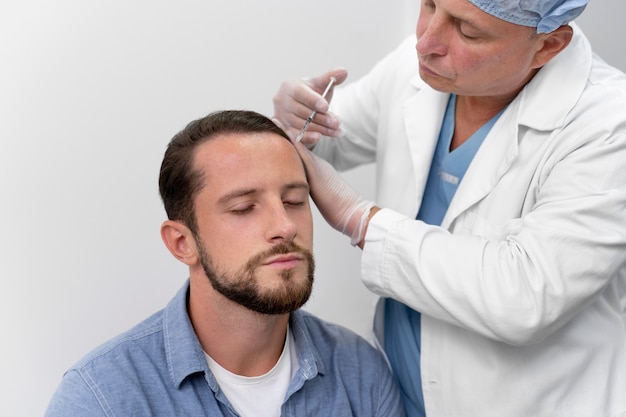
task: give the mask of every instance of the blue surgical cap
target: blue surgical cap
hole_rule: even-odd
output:
[[[589,0],[494,0],[490,1],[484,0],[468,0],[473,4],[485,12],[493,16],[508,22],[524,26],[533,27],[537,27],[537,33],[548,33],[553,31],[559,27],[572,21],[582,13],[586,6]]]

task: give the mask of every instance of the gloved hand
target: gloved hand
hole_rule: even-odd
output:
[[[372,202],[365,200],[350,187],[329,163],[311,152],[303,143],[297,143],[296,147],[306,167],[312,197],[321,214],[331,226],[349,237],[352,245],[357,245],[364,239],[365,229],[371,209],[376,205]]]
[[[345,69],[338,68],[327,72],[318,77],[307,79],[292,79],[283,82],[273,98],[274,110],[274,122],[284,130],[293,141],[297,136],[313,110],[318,111],[301,141],[310,148],[320,140],[322,135],[335,137],[340,135],[339,120],[328,111],[334,87],[330,90],[325,99],[320,96],[328,84],[331,77],[336,77],[335,85],[341,84],[348,77]]]

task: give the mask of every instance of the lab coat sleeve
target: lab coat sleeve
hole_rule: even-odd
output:
[[[576,149],[569,149],[546,157],[553,160],[535,173],[529,193],[536,193],[532,206],[521,216],[501,225],[490,224],[480,211],[483,206],[494,205],[506,198],[508,193],[495,191],[459,219],[472,233],[453,233],[440,227],[428,225],[385,208],[372,217],[367,232],[362,261],[362,279],[368,288],[381,296],[394,298],[427,315],[512,345],[524,345],[539,342],[563,326],[613,281],[625,282],[626,252],[626,168],[626,136],[622,133],[602,140],[592,140]],[[507,175],[516,175],[515,169]]]

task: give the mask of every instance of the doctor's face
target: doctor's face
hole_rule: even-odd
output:
[[[309,201],[309,189],[303,165],[294,147],[288,140],[273,133],[264,132],[244,135],[227,135],[211,139],[199,147],[193,162],[204,175],[204,187],[198,194],[194,203],[198,229],[196,243],[201,264],[214,289],[229,300],[262,314],[281,314],[290,312],[302,306],[308,299],[312,289],[314,266],[312,251],[313,224]]]
[[[470,96],[504,96],[515,95],[532,77],[538,68],[534,60],[539,43],[535,28],[524,27],[503,21],[484,12],[466,0],[422,0],[420,14],[417,26],[417,43],[416,48],[419,60],[419,69],[422,79],[436,90]]]

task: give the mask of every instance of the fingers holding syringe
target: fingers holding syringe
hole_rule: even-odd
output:
[[[332,97],[334,86],[344,82],[347,77],[347,70],[339,68],[327,72],[317,77],[306,79],[292,79],[284,81],[273,98],[274,110],[274,118],[292,139],[296,137],[313,111],[317,111],[302,140],[306,144],[316,143],[322,135],[335,136],[339,135],[339,121],[335,116],[328,112],[328,105]],[[327,93],[325,97],[321,97],[332,76],[335,80],[333,87]]]

